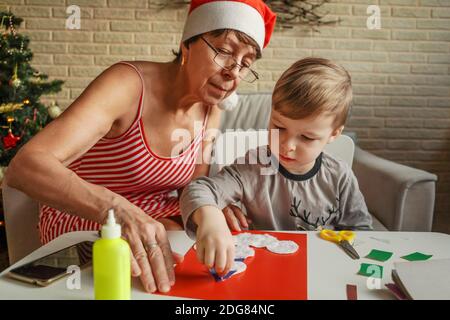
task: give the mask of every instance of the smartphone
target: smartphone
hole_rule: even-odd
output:
[[[68,275],[67,270],[69,266],[74,265],[78,266],[81,269],[92,264],[92,253],[93,241],[84,241],[58,251],[21,266],[11,270],[8,274],[8,276],[14,279],[41,286],[46,286],[63,277]]]

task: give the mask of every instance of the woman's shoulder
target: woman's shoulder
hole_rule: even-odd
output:
[[[137,105],[139,101],[141,90],[141,80],[138,74],[130,66],[119,63],[108,67],[92,81],[89,85],[75,101],[69,106],[68,110],[74,110],[89,109],[90,113],[94,112],[100,114],[114,122],[123,117],[130,109],[123,106]]]
[[[109,81],[113,82],[117,81],[121,81],[124,86],[129,87],[135,87],[141,81],[139,75],[136,69],[136,65],[131,61],[120,61],[110,66],[100,75],[105,81]]]
[[[102,95],[111,97],[110,102],[111,107],[115,105],[124,110],[123,105],[136,104],[140,97],[142,89],[142,81],[137,71],[125,61],[124,63],[117,63],[110,66],[101,73],[91,84],[97,93]]]
[[[117,64],[123,67],[128,68],[130,72],[134,72],[135,75],[143,82],[146,89],[147,95],[151,95],[152,90],[149,89],[153,88],[157,91],[168,82],[172,81],[172,77],[171,77],[168,63],[155,62],[149,61],[122,61]]]
[[[127,98],[139,97],[141,85],[140,87],[141,80],[138,74],[131,66],[124,63],[117,63],[108,67],[92,81],[86,91],[90,89],[94,88],[96,92],[101,93],[110,92],[110,94],[120,98],[120,97]]]
[[[117,64],[127,65],[131,65],[134,66],[141,75],[145,78],[150,78],[156,75],[161,72],[165,65],[165,63],[156,62],[139,60],[137,61],[122,61]]]

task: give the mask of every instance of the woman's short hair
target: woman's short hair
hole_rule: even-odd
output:
[[[187,47],[191,44],[195,42],[202,36],[206,34],[210,35],[214,37],[218,37],[224,34],[228,35],[229,32],[234,33],[240,42],[250,45],[255,48],[256,52],[256,59],[260,59],[262,55],[259,47],[255,40],[254,40],[249,36],[243,32],[231,29],[217,29],[203,34],[197,35],[186,40],[183,44]],[[176,51],[172,49],[172,52],[175,56],[174,62],[181,62],[181,50]]]

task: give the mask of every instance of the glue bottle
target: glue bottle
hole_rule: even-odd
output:
[[[101,238],[94,243],[93,250],[93,265],[94,291],[96,300],[129,300],[131,288],[130,254],[130,248],[127,242],[121,238],[121,226],[115,222],[114,209],[109,209],[108,214],[107,223],[101,227]]]

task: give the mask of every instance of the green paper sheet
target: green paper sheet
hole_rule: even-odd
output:
[[[369,277],[379,278],[382,279],[383,277],[383,267],[379,265],[374,264],[370,264],[362,263],[359,271],[358,274]]]
[[[386,261],[392,257],[393,253],[374,249],[366,256],[366,258],[383,262]]]
[[[423,261],[427,260],[432,257],[432,255],[428,255],[418,252],[414,252],[414,253],[401,257],[402,258],[409,261]]]

